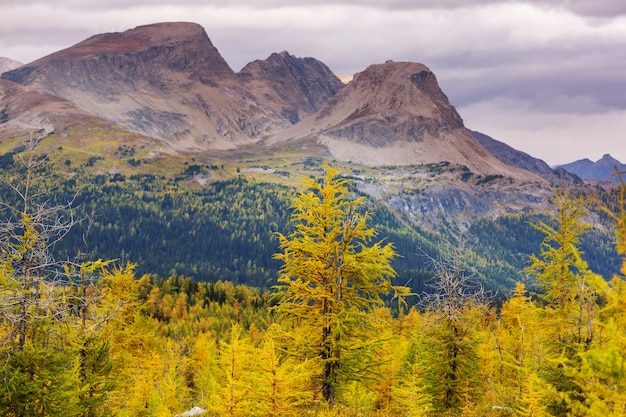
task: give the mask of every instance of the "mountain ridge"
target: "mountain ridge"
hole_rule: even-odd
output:
[[[274,53],[264,60],[256,60],[247,64],[236,74],[253,94],[270,104],[278,113],[285,117],[293,124],[299,122],[302,118],[315,112],[326,103],[326,101],[344,87],[344,83],[323,63],[311,57],[297,58],[286,51]]]
[[[288,122],[268,108],[261,105],[255,97],[242,88],[238,78],[213,45],[202,27],[194,23],[177,22],[139,26],[121,33],[95,35],[75,45],[3,74],[2,78],[16,82],[45,93],[60,96],[76,103],[79,107],[107,120],[113,121],[135,132],[160,138],[177,150],[186,151],[209,149],[233,149],[238,144],[248,143],[267,131],[287,126]]]
[[[561,168],[584,179],[593,180],[613,180],[618,182],[619,178],[616,174],[616,170],[622,172],[626,171],[626,164],[622,163],[607,153],[603,155],[603,157],[594,162],[587,158],[579,160],[566,164],[560,165],[559,168]]]
[[[505,164],[479,143],[463,125],[461,117],[440,88],[434,74],[424,64],[390,61],[369,66],[346,85],[324,64],[312,58],[295,58],[286,51],[249,63],[237,74],[229,67],[200,25],[187,22],[166,22],[141,26],[122,32],[95,35],[77,44],[5,73],[1,77],[48,94],[57,95],[73,102],[80,108],[135,132],[161,139],[175,150],[188,153],[230,151],[255,147],[285,146],[292,142],[310,142],[328,148],[331,155],[337,159],[373,165],[409,165],[435,163],[446,161],[467,166],[478,173],[497,173],[527,180],[543,180],[537,173]]]

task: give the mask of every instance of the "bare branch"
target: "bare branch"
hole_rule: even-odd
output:
[[[472,247],[471,242],[463,228],[458,228],[458,233],[454,235],[452,242],[447,243],[440,251],[439,255],[435,257],[426,252],[423,248],[419,248],[428,265],[433,272],[433,277],[427,284],[430,291],[421,295],[422,305],[427,309],[440,312],[445,319],[451,321],[459,320],[459,316],[466,307],[483,305],[491,296],[477,279],[477,268],[472,262]]]

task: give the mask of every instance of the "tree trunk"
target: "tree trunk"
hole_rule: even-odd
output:
[[[322,378],[322,391],[323,399],[331,406],[333,406],[335,402],[335,387],[337,364],[332,360],[333,356],[332,346],[330,338],[331,332],[330,326],[328,326],[323,329],[323,349],[322,358],[324,361],[324,368]]]

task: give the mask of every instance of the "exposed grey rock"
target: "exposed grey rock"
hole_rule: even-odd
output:
[[[183,413],[179,414],[178,414],[174,417],[188,417],[201,415],[206,413],[208,411],[198,406],[194,406],[193,408]]]

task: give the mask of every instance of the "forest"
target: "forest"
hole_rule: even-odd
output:
[[[261,180],[242,173],[230,178],[219,164],[204,164],[192,161],[172,177],[144,173],[114,172],[85,172],[78,163],[72,163],[66,172],[63,158],[56,157],[63,168],[48,162],[34,167],[33,178],[39,189],[49,191],[41,194],[50,205],[67,207],[76,221],[63,239],[56,241],[50,250],[56,259],[74,259],[79,255],[86,259],[114,259],[135,264],[137,275],[152,274],[165,278],[174,275],[182,275],[196,280],[213,282],[219,280],[266,289],[274,285],[280,264],[273,257],[278,245],[277,232],[287,233],[290,229],[290,198],[298,192],[298,180],[290,181],[294,186]],[[496,217],[488,216],[472,222],[466,234],[473,237],[474,243],[469,249],[476,261],[482,264],[477,273],[480,279],[490,290],[505,296],[524,277],[521,273],[528,258],[540,244],[543,235],[530,224],[547,219],[547,214],[521,211]],[[368,198],[368,208],[372,215],[371,223],[380,238],[393,242],[399,255],[391,261],[399,279],[417,294],[427,290],[426,282],[433,274],[425,267],[421,249],[434,256],[439,250],[439,242],[450,239],[445,232],[427,228],[418,222],[407,222],[381,202]],[[616,211],[619,195],[615,190],[590,187],[582,191],[601,227],[588,231],[581,243],[583,257],[594,271],[609,277],[620,270],[621,260],[613,245],[612,220],[599,208],[606,207]],[[11,184],[19,184],[26,172],[21,162],[24,152],[23,147],[0,156],[0,201],[12,208],[21,202]],[[200,172],[224,177],[201,187],[190,185],[192,176]],[[307,173],[318,177],[323,171],[321,158],[308,158],[303,161]],[[341,175],[350,178],[354,170],[348,170]],[[355,194],[359,193],[353,182],[350,187]],[[0,219],[7,214],[0,210]],[[87,165],[97,157],[86,160]]]
[[[0,353],[0,413],[5,416],[177,416],[197,406],[208,416],[617,416],[626,415],[626,184],[605,214],[612,223],[614,249],[620,259],[619,271],[608,277],[595,272],[583,256],[582,238],[593,231],[587,219],[589,199],[568,190],[557,190],[553,196],[554,213],[533,220],[527,233],[539,235],[538,245],[517,273],[522,278],[499,300],[482,281],[470,231],[461,227],[434,252],[423,234],[417,249],[421,258],[424,292],[405,285],[395,267],[399,246],[389,235],[374,230],[375,210],[363,196],[354,195],[350,179],[326,164],[320,178],[310,178],[287,201],[286,217],[274,209],[283,202],[241,210],[241,221],[245,223],[245,213],[258,211],[275,220],[268,258],[260,263],[249,262],[252,272],[264,278],[241,283],[235,279],[197,280],[175,269],[164,275],[140,271],[140,261],[89,256],[97,237],[86,231],[78,240],[70,233],[77,220],[64,200],[41,198],[45,183],[34,180],[42,162],[32,154],[25,157],[20,182],[7,183],[18,197],[3,201],[4,216],[0,228]],[[237,181],[214,184],[216,199],[237,195]],[[58,258],[57,245],[74,238],[76,258]],[[240,229],[251,245],[262,244],[252,224]],[[194,243],[202,246],[218,229],[198,230]],[[135,193],[135,200],[151,204],[148,181],[144,181],[145,192]],[[240,262],[248,264],[242,248],[224,246],[223,251],[242,250]],[[264,275],[268,265],[275,265],[274,280]],[[122,233],[138,238],[142,231],[127,228]],[[153,217],[154,224],[164,225],[164,218]],[[268,200],[253,198],[260,205]]]

